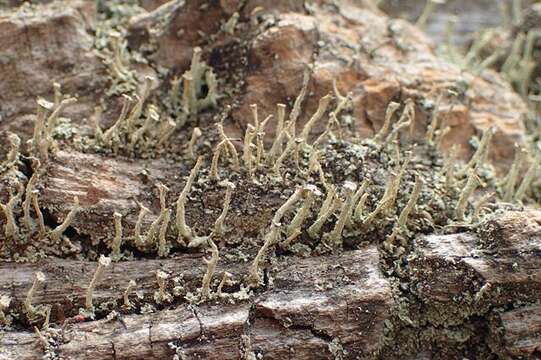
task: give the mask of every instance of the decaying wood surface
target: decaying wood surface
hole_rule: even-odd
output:
[[[15,0],[0,3],[0,126],[0,135],[11,140],[0,144],[0,203],[5,207],[0,218],[0,297],[10,303],[0,309],[0,359],[395,359],[533,359],[541,357],[541,212],[528,208],[534,201],[530,182],[519,199],[514,198],[522,172],[515,168],[515,178],[500,178],[498,171],[507,169],[528,135],[522,120],[528,114],[525,102],[499,74],[488,68],[478,73],[439,58],[424,34],[406,21],[388,18],[369,1],[155,0],[141,0],[137,6],[124,1],[58,0],[22,5]],[[70,95],[78,97],[43,135],[47,141],[45,151],[32,140],[41,109],[36,110],[36,97],[58,102]],[[101,254],[115,258],[96,285],[90,309],[84,303]],[[270,146],[277,135],[280,111],[288,111],[280,151],[284,158],[270,154]],[[200,93],[188,94],[195,64],[206,72]],[[313,236],[307,227],[319,220],[326,195],[332,194],[321,231]],[[483,190],[466,195],[461,217],[456,209],[467,185],[478,180]],[[221,233],[215,224],[224,211],[227,189],[234,189]],[[216,96],[207,108],[191,108],[184,103],[212,95]],[[306,126],[327,95],[326,118]],[[156,231],[141,243],[135,232],[138,223],[144,236],[154,223]],[[190,189],[184,188],[195,164],[202,164]],[[387,133],[380,133],[391,107],[396,106]],[[454,159],[468,160],[474,152],[480,160],[468,167]],[[37,206],[25,209],[23,201],[34,193]],[[479,198],[493,190],[493,198],[477,208]],[[359,194],[360,214],[347,206]],[[4,154],[16,148],[14,161],[4,164]],[[58,237],[50,234],[67,219],[71,219]],[[485,150],[477,152],[485,135],[493,141]],[[296,194],[301,194],[284,215],[279,213]],[[523,172],[537,161],[524,155]],[[204,278],[210,275],[209,293],[203,296]],[[11,216],[7,205],[19,190]],[[129,125],[123,115],[135,113],[140,112]],[[457,158],[445,157],[455,143]],[[218,262],[213,274],[209,248]],[[183,236],[180,215],[190,229]],[[161,144],[154,135],[169,132]],[[38,212],[44,218],[43,229],[38,228]],[[184,190],[188,192],[185,203],[179,205]],[[121,239],[115,255],[113,240]],[[41,271],[46,281],[36,282]]]
[[[516,302],[535,302],[541,295],[541,259],[539,255],[539,236],[526,238],[524,242],[517,242],[508,248],[488,249],[476,246],[480,238],[469,233],[439,236],[429,236],[419,239],[417,249],[419,253],[413,261],[410,270],[413,282],[413,289],[417,295],[440,307],[440,311],[457,312],[466,317],[481,313],[491,306],[499,306]]]
[[[326,359],[340,348],[350,353],[366,357],[376,353],[384,346],[384,321],[390,318],[393,301],[390,285],[378,269],[379,257],[375,246],[333,257],[298,259],[286,259],[275,264],[269,269],[271,284],[245,301],[235,300],[236,289],[228,285],[224,290],[223,297],[202,306],[180,303],[163,305],[163,309],[151,314],[120,315],[115,319],[94,321],[87,323],[64,325],[62,337],[55,341],[54,353],[66,358],[127,359],[163,358],[174,354],[168,343],[178,345],[180,355],[213,359],[235,359],[251,353],[261,353],[272,358]],[[11,275],[2,277],[0,288],[11,292],[15,306],[21,306],[32,283],[34,270],[40,269],[47,275],[47,287],[36,292],[34,304],[57,304],[56,310],[66,316],[74,315],[77,307],[83,305],[86,286],[91,279],[96,264],[77,261],[58,261],[32,264],[2,264],[2,273]],[[149,300],[158,289],[155,273],[158,269],[173,274],[181,274],[184,288],[196,291],[207,266],[201,260],[186,255],[175,259],[122,262],[114,264],[107,272],[96,292],[96,305],[108,301],[121,301],[123,292],[129,280],[136,280],[139,295]],[[0,339],[0,358],[41,359],[42,346],[33,335],[26,333],[8,333]],[[232,280],[245,276],[246,268],[219,266],[217,272],[219,276],[225,268],[232,274]],[[52,314],[51,321],[58,321],[58,314]],[[142,300],[131,295],[135,305]]]
[[[54,340],[54,352],[67,358],[95,357],[99,359],[141,358],[171,356],[175,353],[168,344],[178,345],[179,353],[191,357],[238,359],[251,351],[269,358],[327,359],[334,356],[332,350],[367,358],[386,353],[393,345],[394,336],[391,324],[396,321],[397,300],[391,291],[392,285],[380,271],[378,251],[374,246],[329,257],[300,259],[278,259],[266,270],[270,280],[265,290],[258,291],[248,300],[228,304],[239,289],[234,283],[224,288],[224,297],[199,306],[187,304],[176,296],[172,304],[157,305],[162,310],[149,314],[119,314],[117,318],[72,324],[68,320],[83,303],[84,292],[96,266],[93,262],[63,260],[30,264],[2,264],[1,289],[10,291],[15,307],[20,307],[33,280],[33,273],[39,269],[47,275],[47,285],[36,292],[34,303],[55,305],[51,318],[52,323],[63,321],[63,337]],[[420,237],[411,267],[410,290],[419,303],[411,303],[400,316],[407,320],[409,330],[423,331],[433,326],[464,327],[463,339],[439,338],[455,347],[464,346],[476,336],[467,329],[473,318],[480,318],[487,327],[485,336],[492,351],[504,357],[534,356],[540,345],[538,306],[519,306],[520,302],[533,303],[541,296],[539,259],[541,216],[538,212],[522,213],[511,212],[489,221],[495,229],[493,233],[477,235],[471,233]],[[155,274],[158,268],[170,274],[181,274],[184,291],[198,289],[206,267],[199,256],[182,255],[172,259],[127,261],[113,264],[96,290],[96,304],[122,301],[122,294],[129,280],[136,280],[140,298],[132,295],[135,306],[151,299],[158,290]],[[43,347],[35,335],[25,332],[5,333],[1,340],[4,358],[38,359]],[[246,276],[247,266],[220,264],[213,284],[216,288],[224,270],[230,272],[234,281]],[[419,339],[426,347],[439,336],[433,335],[431,339]],[[500,311],[502,307],[518,306],[516,309]],[[170,280],[167,291],[173,291],[174,282]]]

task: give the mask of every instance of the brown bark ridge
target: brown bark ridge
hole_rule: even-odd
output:
[[[505,312],[500,315],[495,317],[491,324],[490,332],[493,337],[494,347],[498,349],[504,355],[501,357],[512,358],[538,358],[541,351],[541,336],[539,335],[541,331],[541,310],[538,304],[531,306],[526,306]]]
[[[537,358],[541,349],[539,333],[540,322],[538,302],[541,296],[541,259],[539,255],[541,247],[541,213],[537,211],[510,211],[494,214],[481,225],[477,234],[471,233],[419,237],[415,243],[415,249],[409,260],[409,289],[418,301],[409,310],[409,316],[418,324],[428,323],[446,327],[473,325],[479,317],[483,319],[483,326],[475,326],[487,336],[487,342],[492,351],[502,358]],[[474,330],[462,339],[465,343],[477,335]]]
[[[80,216],[76,217],[71,225],[81,236],[88,236],[93,244],[101,242],[110,244],[113,232],[112,212],[117,211],[123,213],[123,226],[125,238],[133,237],[135,227],[141,204],[151,211],[143,220],[143,231],[159,216],[160,208],[157,184],[165,184],[169,189],[166,199],[167,206],[175,211],[175,203],[185,184],[185,178],[193,164],[192,160],[176,161],[158,159],[136,160],[109,157],[96,154],[87,154],[74,151],[60,151],[44,168],[37,185],[41,190],[40,197],[43,207],[51,216],[55,223],[61,223],[73,206],[73,196],[78,196],[80,205],[83,210]],[[283,201],[281,194],[287,194],[292,190],[279,182],[260,184],[238,179],[233,203],[238,209],[235,216],[227,220],[228,239],[237,242],[246,237],[262,231],[269,222],[273,212]],[[221,212],[225,189],[209,179],[207,168],[201,170],[201,183],[194,184],[190,197],[190,205],[186,211],[186,220],[199,235],[207,235],[211,232],[214,222]],[[168,239],[171,243],[176,244],[173,222],[176,214],[173,214]]]

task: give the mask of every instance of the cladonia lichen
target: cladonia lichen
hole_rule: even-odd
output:
[[[101,255],[98,261],[98,265],[91,281],[86,291],[85,300],[85,306],[86,310],[91,311],[93,308],[93,296],[95,288],[101,280],[107,267],[109,267],[111,263],[111,258]]]

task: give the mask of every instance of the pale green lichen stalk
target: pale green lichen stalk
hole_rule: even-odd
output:
[[[282,225],[281,224],[282,217],[293,207],[296,202],[302,198],[303,191],[303,187],[298,187],[295,191],[281,207],[276,212],[271,223],[270,229],[265,236],[264,243],[258,252],[250,267],[249,274],[249,280],[252,285],[257,286],[259,285],[261,281],[259,273],[259,266],[261,261],[270,247],[275,244],[279,237],[280,230]]]
[[[460,197],[457,203],[455,211],[455,218],[459,221],[464,221],[465,214],[469,199],[477,187],[479,183],[478,177],[477,177],[475,169],[469,169],[469,171],[466,184],[461,192]]]
[[[204,258],[204,261],[207,265],[207,270],[204,276],[202,281],[201,294],[201,298],[203,301],[209,298],[210,292],[210,284],[212,280],[213,275],[214,275],[219,258],[219,252],[217,247],[213,240],[209,238],[208,240],[208,244],[210,248],[212,254],[210,259]]]
[[[344,194],[344,201],[342,205],[338,219],[333,229],[330,233],[324,235],[324,239],[327,239],[329,243],[335,246],[341,245],[342,241],[342,233],[346,225],[350,218],[354,203],[354,194],[358,186],[352,182],[346,181],[343,186]]]
[[[387,137],[389,131],[391,127],[391,125],[392,119],[397,110],[400,108],[400,104],[395,102],[390,102],[387,106],[385,114],[385,117],[383,125],[376,135],[375,138],[376,141],[380,141]]]
[[[54,229],[49,232],[48,236],[54,241],[58,241],[66,229],[70,226],[76,215],[80,210],[79,201],[78,197],[74,197],[74,203],[72,208],[67,215],[63,222]]]
[[[14,208],[19,201],[21,197],[21,193],[14,195],[10,191],[10,196],[9,201],[5,204],[0,204],[0,209],[2,209],[6,219],[6,223],[4,226],[4,233],[7,239],[17,239],[19,236],[19,229],[16,222],[14,212]]]
[[[226,187],[226,192],[224,200],[223,205],[222,213],[220,215],[217,219],[214,226],[214,232],[216,235],[223,236],[225,233],[226,229],[224,225],[225,220],[227,216],[229,209],[232,195],[234,188],[235,190],[235,185],[232,183],[227,181],[222,184]]]
[[[148,246],[153,246],[156,242],[158,236],[159,238],[160,225],[168,215],[169,210],[167,209],[166,202],[166,195],[169,189],[161,183],[157,185],[159,191],[160,207],[160,213],[158,217],[152,222],[146,234],[144,239],[144,243]],[[158,250],[161,251],[165,251],[165,247]]]
[[[169,279],[169,275],[165,272],[161,270],[156,271],[156,276],[158,284],[158,290],[159,291],[154,294],[155,301],[160,304],[163,303],[171,301],[171,296],[167,291],[166,286],[167,288],[167,280]]]
[[[44,218],[41,209],[39,205],[39,191],[37,190],[33,190],[31,194],[31,199],[33,208],[37,218],[38,227],[40,236],[45,234],[46,233],[46,229],[44,221]]]
[[[116,261],[116,260],[120,259],[121,254],[120,253],[120,249],[122,242],[123,233],[122,228],[122,214],[118,212],[114,212],[116,213],[113,213],[113,219],[114,223],[115,233],[112,243],[112,254],[111,258]]]
[[[216,106],[218,101],[217,84],[216,76],[212,70],[208,65],[201,61],[202,51],[198,46],[193,49],[193,55],[190,69],[182,75],[183,87],[182,99],[180,107],[186,115],[196,114],[202,110]],[[206,95],[203,98],[203,86],[207,87]],[[179,103],[176,99],[175,104]]]
[[[162,257],[166,257],[169,253],[169,247],[167,243],[167,231],[169,226],[171,214],[171,209],[165,209],[162,213],[162,222],[160,226],[158,237],[158,256]]]
[[[423,11],[417,21],[416,24],[419,28],[424,28],[429,18],[432,14],[435,9],[436,5],[438,5],[445,4],[446,0],[426,0],[426,4],[423,10]]]
[[[303,144],[304,144],[308,141],[308,137],[314,125],[319,121],[326,111],[328,106],[332,99],[331,95],[326,95],[320,99],[318,107],[316,111],[306,124],[304,126],[300,136]]]
[[[503,189],[503,201],[508,202],[512,201],[515,194],[515,188],[518,181],[519,173],[523,165],[526,153],[524,149],[516,146],[515,153],[515,158],[507,177]]]
[[[105,271],[111,264],[111,258],[101,255],[98,261],[98,265],[91,281],[86,291],[85,298],[85,308],[89,311],[93,309],[93,296],[95,288],[102,279]]]
[[[423,184],[422,179],[418,176],[416,176],[415,183],[414,187],[409,200],[405,207],[400,214],[398,221],[398,225],[401,230],[406,230],[406,226],[408,218],[411,212],[417,203]]]
[[[325,199],[320,209],[315,222],[308,228],[308,233],[310,237],[314,239],[318,237],[324,224],[330,217],[336,209],[338,204],[336,197],[336,191],[335,187],[331,185],[327,189],[327,194]]]
[[[30,211],[32,199],[32,194],[33,192],[39,177],[39,172],[40,164],[39,160],[35,159],[33,163],[33,173],[27,184],[25,191],[25,198],[23,202],[23,224],[27,230],[31,230],[33,225],[31,216]]]
[[[10,297],[6,295],[2,295],[1,297],[0,295],[0,324],[4,325],[9,326],[11,322],[11,317],[6,314],[6,312],[9,308],[11,303],[11,297]]]
[[[32,304],[33,298],[37,290],[38,286],[42,285],[45,281],[45,276],[42,271],[35,272],[34,280],[31,287],[28,292],[24,302],[24,310],[28,317],[31,318],[35,317],[36,313],[36,309]]]
[[[386,188],[383,196],[378,203],[376,209],[372,212],[364,219],[363,224],[367,224],[371,222],[381,213],[385,212],[394,205],[402,178],[406,169],[410,162],[411,158],[407,158],[404,162],[399,171],[397,175],[392,178],[389,182]]]
[[[201,167],[203,162],[203,158],[199,157],[191,172],[181,193],[180,194],[176,203],[176,226],[178,233],[177,241],[182,244],[185,244],[184,240],[191,241],[193,237],[192,229],[186,225],[185,214],[185,208],[187,200],[187,197],[191,189],[193,182],[199,171]]]
[[[124,307],[128,308],[128,309],[132,307],[133,306],[130,300],[129,301],[129,296],[137,284],[134,280],[130,280],[127,287],[123,294],[123,303]]]
[[[302,232],[302,227],[304,223],[310,214],[313,205],[316,198],[317,197],[321,196],[321,193],[317,187],[313,185],[305,185],[303,193],[303,203],[301,207],[297,212],[291,222],[287,228],[287,236],[286,240],[281,243],[282,248],[287,248],[295,238],[297,238]]]
[[[139,205],[140,209],[135,225],[134,230],[135,244],[138,248],[142,248],[145,244],[145,239],[142,235],[141,228],[142,230],[143,221],[146,215],[150,213],[150,210],[146,207],[140,203],[138,201],[138,207]]]

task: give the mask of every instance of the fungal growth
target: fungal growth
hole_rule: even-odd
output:
[[[140,209],[135,225],[134,229],[135,245],[139,248],[143,248],[145,244],[145,239],[142,235],[141,228],[142,230],[143,223],[143,219],[144,219],[146,215],[150,213],[150,210],[139,202],[137,202],[138,205]]]
[[[11,299],[10,297],[6,295],[2,295],[1,297],[0,295],[0,324],[4,325],[9,326],[11,322],[11,318],[10,316],[6,314],[6,312],[9,308],[11,303]]]
[[[349,221],[353,207],[354,201],[354,195],[357,185],[351,182],[345,182],[343,186],[344,196],[344,200],[340,210],[340,213],[337,221],[332,231],[324,236],[329,243],[335,246],[340,246],[342,241],[342,233],[346,224]]]
[[[32,195],[35,186],[38,180],[40,163],[36,158],[33,162],[33,170],[34,172],[30,178],[27,184],[25,191],[25,198],[23,202],[23,223],[27,230],[31,230],[33,225],[30,212],[31,205],[32,199]]]
[[[503,196],[503,201],[510,202],[515,195],[516,187],[518,180],[519,173],[522,167],[525,156],[526,155],[524,149],[518,147],[515,151],[515,158],[510,170],[505,181],[503,188],[504,195]]]
[[[322,117],[326,111],[328,106],[333,98],[329,94],[320,99],[318,108],[314,114],[304,126],[300,136],[301,137],[301,141],[304,145],[308,141],[308,137],[313,127]]]
[[[230,182],[226,182],[222,185],[226,187],[226,191],[223,206],[222,212],[215,222],[214,228],[214,232],[216,235],[223,236],[226,230],[224,224],[227,214],[229,210],[232,194],[236,186]]]
[[[469,199],[474,191],[477,187],[479,183],[478,178],[474,169],[469,169],[466,185],[464,187],[460,195],[460,197],[457,203],[455,212],[455,216],[458,221],[463,221],[467,207]]]
[[[218,97],[217,90],[217,81],[216,76],[210,67],[201,61],[202,49],[196,46],[193,50],[193,55],[190,69],[182,76],[183,82],[182,104],[181,107],[186,115],[195,114],[207,108],[216,106]],[[206,87],[206,96],[203,91]]]
[[[166,288],[167,284],[167,280],[169,279],[169,275],[165,272],[161,270],[156,271],[156,276],[158,284],[158,292],[155,293],[154,296],[155,301],[160,304],[162,303],[171,301],[171,295],[167,292]]]
[[[14,208],[21,198],[21,194],[19,193],[15,195],[10,191],[9,197],[9,201],[5,204],[0,204],[0,208],[1,208],[4,214],[6,221],[4,228],[4,233],[7,239],[14,239],[19,237],[19,230],[14,214]]]
[[[0,174],[8,170],[12,171],[15,169],[20,156],[20,149],[21,141],[19,137],[14,133],[9,133],[8,138],[10,148],[8,153],[7,153],[5,161],[0,165]]]
[[[398,221],[398,225],[402,230],[406,230],[406,225],[409,215],[417,203],[423,184],[422,180],[418,175],[415,180],[415,184],[409,200],[405,207],[400,214]]]
[[[39,206],[39,191],[37,190],[33,190],[30,195],[31,197],[32,206],[36,215],[39,232],[39,235],[42,236],[46,233],[46,229],[43,215]]]
[[[249,274],[249,280],[253,285],[257,286],[260,284],[259,265],[269,248],[278,241],[280,232],[282,226],[281,222],[282,218],[294,205],[297,201],[301,199],[304,189],[303,187],[298,187],[285,203],[277,210],[273,218],[269,229],[265,236],[263,245],[259,250],[250,267]]]
[[[137,284],[134,280],[130,280],[127,287],[123,294],[123,303],[124,307],[128,308],[128,309],[132,307],[132,303],[130,302],[129,297],[131,293],[136,286]]]
[[[485,161],[487,156],[494,132],[495,131],[491,128],[484,132],[478,147],[476,151],[470,160],[465,167],[457,173],[457,176],[460,177],[464,176],[469,170],[477,166]]]
[[[190,140],[188,148],[189,154],[191,158],[191,159],[195,160],[196,159],[195,150],[195,146],[197,141],[202,135],[202,134],[201,130],[197,127],[196,126],[193,130]]]
[[[446,3],[446,0],[427,0],[424,8],[421,14],[416,23],[416,25],[420,28],[424,28],[426,24],[428,19],[432,14],[434,10],[437,5],[441,5]]]
[[[229,281],[232,277],[232,276],[233,275],[226,271],[226,272],[223,273],[222,280],[221,280],[217,289],[216,295],[219,297],[222,297],[223,293],[222,294],[223,288]]]
[[[79,211],[80,210],[78,197],[74,197],[73,201],[74,201],[73,207],[72,208],[67,215],[63,222],[54,229],[53,230],[49,232],[48,236],[54,241],[58,241],[64,232],[71,224],[76,215]]]
[[[308,229],[308,233],[312,238],[316,238],[319,236],[321,229],[325,223],[335,211],[340,201],[336,198],[336,191],[333,185],[327,188],[327,194],[325,199],[320,209],[316,220]]]
[[[390,102],[387,106],[385,114],[385,119],[383,125],[377,134],[376,133],[375,139],[376,141],[380,141],[386,138],[391,127],[392,119],[397,110],[400,108],[400,104],[395,102]]]
[[[299,236],[302,232],[302,228],[305,221],[310,214],[311,209],[316,197],[320,196],[321,194],[317,187],[313,185],[305,185],[303,192],[303,203],[301,207],[296,214],[287,228],[287,237],[285,241],[281,245],[282,247],[287,248],[295,238]]]
[[[158,242],[158,254],[161,258],[167,256],[169,252],[169,248],[167,242],[167,232],[170,220],[171,213],[171,209],[164,209],[161,214],[162,220],[159,231]]]
[[[535,176],[539,173],[540,167],[539,163],[532,163],[529,167],[520,184],[515,194],[515,199],[517,202],[521,202],[530,188]]]
[[[115,212],[113,215],[114,222],[115,234],[114,238],[112,242],[112,254],[111,259],[116,260],[120,259],[120,249],[122,241],[122,214]]]
[[[367,224],[374,220],[379,214],[386,211],[394,205],[398,192],[400,183],[406,169],[410,161],[409,156],[404,162],[400,169],[399,168],[398,174],[391,178],[388,184],[385,189],[383,196],[378,203],[375,210],[369,214],[368,214],[363,223]]]

